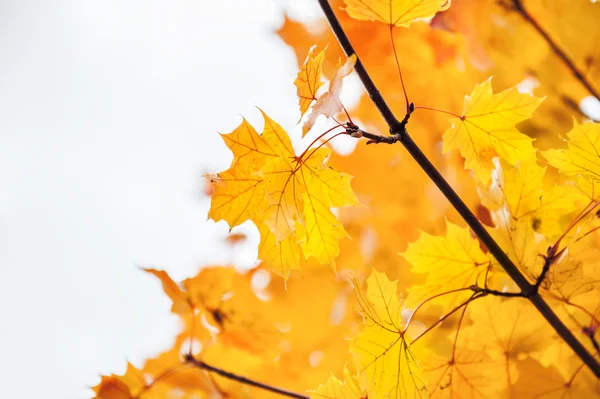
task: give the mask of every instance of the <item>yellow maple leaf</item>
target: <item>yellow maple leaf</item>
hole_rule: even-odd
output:
[[[298,250],[292,246],[301,244],[305,258],[314,257],[321,263],[333,265],[339,252],[339,239],[348,236],[342,225],[331,211],[333,207],[358,205],[359,203],[350,186],[351,176],[336,171],[324,165],[332,150],[322,147],[310,148],[297,157],[287,133],[274,121],[261,111],[265,122],[262,134],[258,134],[254,128],[244,120],[240,126],[223,138],[234,155],[231,167],[211,179],[215,186],[209,216],[215,221],[226,220],[231,227],[250,219],[261,231],[262,240],[259,255],[276,272],[287,279],[292,269],[298,269]],[[268,226],[270,233],[262,225]]]
[[[192,309],[192,306],[187,292],[184,292],[176,282],[172,280],[170,276],[164,270],[150,269],[142,269],[142,270],[153,275],[159,279],[165,293],[171,300],[173,304],[171,310],[174,313],[181,315],[185,315],[190,313]]]
[[[339,239],[347,235],[341,224],[329,209],[333,207],[350,206],[359,204],[350,186],[351,176],[335,171],[324,165],[325,160],[330,154],[332,150],[322,147],[308,150],[301,156],[296,156],[292,149],[288,149],[287,154],[274,160],[261,169],[269,202],[269,206],[265,214],[265,221],[279,242],[295,235],[302,246],[305,257],[314,256],[319,262],[333,265],[339,251]],[[275,130],[283,132],[282,128],[270,119],[269,125]]]
[[[493,177],[493,183],[488,187],[480,187],[480,194],[483,204],[492,211],[497,211],[501,209],[507,209],[513,220],[529,222],[535,231],[549,236],[561,234],[562,230],[558,220],[576,209],[577,202],[584,197],[582,192],[571,185],[561,185],[556,182],[550,185],[545,185],[544,180],[546,173],[546,167],[539,166],[536,161],[520,162],[513,166],[496,159]]]
[[[328,90],[320,95],[316,102],[313,106],[303,126],[303,135],[305,135],[313,126],[318,116],[323,115],[329,118],[331,118],[343,110],[341,102],[339,98],[342,90],[343,78],[349,75],[353,70],[357,59],[356,54],[352,54],[344,63],[340,61],[333,77],[329,84]]]
[[[532,145],[532,139],[518,131],[515,126],[519,122],[531,117],[533,112],[543,100],[527,94],[522,94],[515,88],[511,88],[496,94],[492,93],[491,78],[477,85],[470,96],[465,97],[463,114],[459,117],[452,119],[453,125],[443,136],[444,146],[444,153],[458,148],[465,159],[465,169],[473,170],[475,177],[485,185],[489,183],[493,167],[492,158],[498,156],[514,166],[517,161],[526,161],[535,160],[536,151]]]
[[[520,270],[526,274],[534,282],[541,271],[544,261],[541,255],[545,254],[548,245],[543,236],[536,234],[533,223],[527,220],[515,220],[504,209],[491,213],[496,227],[490,230],[491,235]],[[497,266],[496,260],[492,259],[493,264]]]
[[[224,141],[235,157],[229,169],[209,178],[215,187],[211,199],[211,206],[208,215],[213,221],[226,220],[231,229],[247,220],[257,219],[264,210],[265,193],[262,178],[256,173],[269,158],[276,158],[277,154],[276,150],[266,142],[264,132],[262,136],[244,119],[240,125],[231,133],[221,135]]]
[[[489,296],[470,304],[467,314],[473,323],[465,327],[461,332],[464,336],[464,340],[471,349],[479,350],[483,349],[494,358],[518,358],[525,354],[530,354],[544,350],[553,333],[551,329],[546,329],[547,323],[531,303],[526,298],[504,298]]]
[[[147,387],[144,375],[141,371],[129,363],[128,364],[126,372],[123,376],[114,375],[110,376],[103,376],[101,382],[96,386],[92,388],[96,395],[93,399],[132,399],[141,397],[150,399],[148,395],[143,395]]]
[[[259,228],[261,239],[258,248],[258,258],[266,264],[271,270],[287,280],[292,270],[299,269],[299,253],[298,246],[293,237],[278,241],[274,235],[266,224],[261,224]]]
[[[490,263],[487,257],[480,248],[477,240],[472,238],[468,228],[461,228],[447,221],[447,231],[445,237],[435,236],[422,232],[418,240],[410,244],[407,250],[401,254],[412,266],[411,271],[415,273],[427,273],[425,284],[415,285],[411,288],[408,300],[411,307],[419,305],[422,301],[435,295],[458,289],[465,288],[477,283],[479,278],[483,279]],[[450,310],[468,298],[473,292],[466,290],[445,295],[437,302],[446,310]]]
[[[342,381],[332,375],[328,379],[325,383],[320,385],[315,391],[311,392],[310,399],[362,399],[366,397],[366,393],[360,389],[357,377],[353,375],[345,368],[344,373],[345,380]]]
[[[388,280],[386,275],[373,270],[367,281],[367,291],[366,295],[361,292],[359,280],[353,279],[354,290],[364,319],[365,325],[357,336],[352,340],[350,348],[361,376],[361,387],[366,389],[368,398],[372,399],[389,398],[401,399],[416,398],[428,398],[428,393],[424,377],[419,364],[415,358],[407,341],[402,327],[401,304],[397,296],[397,282]]]
[[[459,346],[456,351],[450,359],[434,354],[422,357],[424,373],[430,385],[430,393],[432,398],[482,398],[499,398],[504,397],[505,387],[498,383],[497,378],[488,378],[489,373],[499,377],[506,372],[505,365],[495,361],[482,350],[475,351]],[[486,370],[488,375],[483,375],[482,370]]]
[[[312,103],[316,98],[317,92],[323,84],[321,79],[325,49],[315,56],[314,54],[315,46],[313,46],[309,51],[309,53],[296,78],[294,83],[297,88],[297,95],[299,99],[300,114],[300,121]]]
[[[379,21],[394,26],[409,26],[414,20],[434,17],[437,12],[446,10],[450,6],[451,0],[344,0],[347,6],[346,10],[351,17],[361,20],[372,20]]]
[[[580,124],[574,120],[574,126],[568,134],[568,149],[552,149],[543,152],[543,156],[548,160],[549,164],[557,168],[564,175],[573,177],[580,176],[590,181],[600,181],[600,123],[588,123]]]
[[[275,330],[260,312],[260,308],[263,304],[252,289],[250,283],[250,279],[247,275],[241,274],[231,267],[212,267],[203,269],[195,276],[184,280],[180,286],[171,279],[166,272],[152,269],[143,269],[161,280],[165,292],[173,302],[173,311],[181,316],[186,322],[195,318],[204,320],[193,322],[205,328],[192,328],[195,340],[208,340],[211,335],[218,334],[220,340],[229,342],[233,346],[239,347],[251,352],[263,353],[273,346],[269,338],[278,337]],[[255,311],[240,311],[248,307]]]
[[[552,330],[547,328],[547,323],[529,301],[524,298],[512,298],[486,297],[471,304],[467,312],[472,323],[462,329],[460,333],[466,347],[472,350],[485,352],[492,361],[505,369],[503,381],[507,389],[517,380],[519,373],[516,365],[516,361],[538,352],[546,350],[552,336]],[[492,367],[482,370],[481,374],[489,379],[493,379],[495,375]]]

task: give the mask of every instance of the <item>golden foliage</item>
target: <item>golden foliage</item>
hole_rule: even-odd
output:
[[[337,154],[329,144],[342,135],[356,140],[388,130],[365,94],[353,110],[341,104],[342,80],[352,72],[358,56],[392,109],[402,116],[406,107],[403,88],[415,106],[406,127],[422,150],[484,224],[486,229],[539,295],[589,353],[598,358],[600,349],[600,123],[586,120],[577,103],[600,90],[600,59],[596,53],[600,7],[588,1],[492,0],[422,0],[333,0],[334,11],[358,53],[345,58],[330,31],[286,18],[278,34],[293,48],[300,63],[296,80],[288,86],[297,93],[303,137],[322,114],[332,125],[298,153],[284,129],[261,110],[265,122],[261,134],[244,119],[234,131],[221,136],[234,157],[229,169],[209,177],[212,183],[210,218],[233,227],[250,220],[259,230],[258,266],[244,274],[232,267],[209,267],[178,284],[163,270],[145,269],[158,278],[183,328],[169,349],[137,368],[129,364],[125,375],[105,376],[93,390],[97,399],[202,398],[274,398],[279,396],[248,383],[248,379],[294,391],[312,399],[449,398],[584,398],[600,396],[599,380],[551,327],[418,166],[399,145],[365,145],[361,140],[351,155]],[[235,245],[246,237],[234,232],[227,240]],[[207,365],[227,372],[212,372]]]

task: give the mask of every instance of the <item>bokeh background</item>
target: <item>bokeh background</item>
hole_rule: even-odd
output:
[[[319,14],[312,0],[237,0],[224,2],[200,0],[0,0],[0,375],[2,398],[78,399],[92,397],[89,387],[98,383],[100,374],[123,373],[128,360],[140,366],[143,359],[167,348],[179,327],[169,312],[170,304],[155,278],[139,271],[140,265],[165,269],[177,280],[193,275],[201,265],[231,263],[248,268],[256,258],[256,234],[252,226],[241,226],[238,231],[250,235],[247,243],[231,247],[223,241],[229,232],[224,222],[217,224],[207,220],[209,201],[203,193],[203,173],[225,170],[232,159],[216,132],[230,132],[245,117],[258,127],[262,126],[258,105],[293,134],[299,136],[297,102],[293,83],[297,70],[294,54],[273,32],[282,24],[284,11],[298,20],[314,18]]]

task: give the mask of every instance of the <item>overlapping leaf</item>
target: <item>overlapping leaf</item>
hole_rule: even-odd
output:
[[[493,174],[493,183],[488,187],[480,187],[480,194],[484,205],[494,212],[498,211],[507,212],[511,217],[512,223],[521,221],[530,223],[536,232],[541,232],[549,236],[560,234],[563,228],[559,225],[559,220],[577,208],[578,203],[583,197],[581,191],[571,185],[560,184],[553,180],[551,184],[545,184],[546,167],[541,167],[535,161],[525,162],[519,162],[514,166],[499,160],[494,160],[495,168]]]
[[[410,244],[408,248],[402,255],[412,266],[412,272],[419,273],[428,273],[424,284],[414,286],[410,289],[409,302],[411,307],[415,306],[424,300],[440,294],[467,287],[477,283],[479,279],[483,283],[490,261],[480,248],[477,240],[472,237],[468,228],[461,228],[447,221],[447,231],[445,237],[435,236],[422,232],[418,240]],[[444,310],[451,310],[461,302],[470,296],[472,292],[467,290],[444,295],[437,303],[441,304]]]
[[[346,10],[351,17],[361,20],[370,20],[379,21],[394,26],[409,26],[411,22],[420,19],[433,17],[438,12],[447,9],[450,5],[450,0],[344,0],[347,6]]]
[[[93,389],[96,394],[93,399],[133,399],[137,398],[148,399],[157,399],[161,397],[161,393],[154,391],[147,391],[148,387],[143,372],[132,365],[128,363],[127,369],[125,374],[121,376],[117,375],[107,376],[102,377],[102,381],[96,386]],[[163,390],[162,395],[166,394]]]
[[[328,90],[321,94],[312,108],[303,127],[303,134],[306,134],[313,126],[318,116],[322,115],[329,118],[335,117],[335,115],[343,110],[342,104],[340,100],[340,96],[342,89],[343,79],[353,71],[357,59],[356,54],[352,54],[344,63],[340,62],[332,79],[329,84]]]
[[[300,70],[294,83],[297,89],[297,95],[299,99],[300,114],[300,121],[312,103],[312,102],[316,100],[317,92],[323,84],[322,78],[322,70],[325,51],[324,49],[315,56],[314,54],[315,47],[313,46],[310,50],[305,61]]]
[[[521,93],[515,88],[508,89],[496,94],[492,93],[491,78],[476,86],[472,94],[465,98],[464,110],[461,116],[452,120],[453,125],[444,135],[444,152],[459,149],[461,154],[465,159],[465,168],[473,171],[476,178],[485,185],[489,183],[493,166],[492,159],[498,156],[514,166],[517,161],[535,161],[535,150],[532,145],[532,139],[518,131],[515,126],[517,123],[529,118],[543,99],[536,98],[530,95]]]
[[[356,376],[350,374],[347,369],[344,371],[345,381],[342,381],[332,375],[325,383],[321,385],[314,391],[310,394],[310,399],[362,399],[366,397],[366,393],[360,389]]]
[[[523,298],[504,299],[497,297],[489,297],[474,302],[469,307],[468,313],[472,323],[461,331],[465,344],[470,350],[484,351],[491,359],[495,363],[504,369],[503,383],[506,389],[510,391],[510,387],[519,377],[516,361],[522,359],[546,348],[547,344],[551,339],[552,331],[547,328],[547,323],[529,301]],[[491,368],[481,372],[489,379],[496,377]]]
[[[299,252],[298,245],[293,238],[284,239],[278,242],[275,236],[266,224],[262,224],[259,228],[261,239],[258,248],[258,258],[267,263],[272,270],[285,278],[290,275],[291,271],[299,269]]]
[[[265,221],[279,242],[295,235],[302,246],[305,257],[314,256],[319,262],[333,265],[339,252],[339,239],[347,235],[329,208],[359,204],[350,187],[351,177],[343,173],[333,171],[323,164],[331,151],[323,147],[308,151],[303,159],[297,159],[292,151],[285,157],[281,157],[269,163],[261,170],[269,202],[265,215]],[[280,128],[273,125],[275,129]]]
[[[265,340],[276,335],[276,331],[259,311],[262,303],[251,289],[245,276],[238,273],[231,267],[214,267],[201,270],[196,276],[184,280],[181,285],[174,282],[166,272],[153,269],[143,269],[160,279],[165,292],[173,302],[172,311],[184,318],[194,315],[201,317],[219,333],[221,338],[230,342],[232,346],[240,347],[247,351],[264,354],[270,350],[271,342]],[[207,329],[197,329],[195,333],[195,338],[201,341],[200,337],[208,339]],[[241,311],[248,308],[254,309],[251,311]]]
[[[403,332],[401,313],[402,307],[397,295],[396,282],[389,281],[386,275],[373,270],[367,281],[367,291],[364,295],[360,289],[360,284],[357,280],[353,281],[358,302],[365,321],[365,325],[357,336],[352,340],[350,349],[358,369],[361,374],[361,386],[366,388],[369,399],[393,398],[398,399],[428,398],[426,384],[419,363],[415,358]]]
[[[580,124],[575,121],[574,127],[568,134],[568,149],[563,149],[559,150],[553,149],[543,152],[544,157],[548,160],[549,164],[559,169],[559,171],[565,175],[573,177],[580,176],[592,182],[596,182],[600,181],[600,123],[588,123]]]
[[[279,141],[268,135],[261,135],[244,119],[240,125],[231,133],[222,135],[224,142],[235,156],[229,169],[210,178],[215,188],[211,198],[211,207],[209,211],[209,217],[215,221],[224,220],[233,228],[247,220],[256,220],[264,212],[265,202],[265,193],[262,178],[256,173],[267,160],[276,157],[278,148],[274,145]],[[279,147],[287,145],[291,148],[290,140],[285,137]]]
[[[261,233],[260,258],[269,264],[274,271],[287,278],[292,270],[299,267],[297,244],[301,245],[305,258],[313,257],[321,263],[333,265],[339,252],[339,240],[347,235],[342,225],[331,211],[332,207],[359,205],[350,185],[351,176],[333,170],[324,164],[331,151],[324,147],[309,148],[302,155],[297,156],[286,132],[263,112],[265,124],[262,134],[258,134],[254,128],[245,121],[231,133],[222,136],[234,155],[231,168],[211,178],[215,186],[209,216],[216,221],[224,219],[233,227],[249,219],[258,226]]]
[[[498,382],[498,377],[502,377],[506,370],[505,365],[495,361],[483,351],[479,350],[475,351],[467,349],[461,346],[450,359],[435,355],[431,355],[423,359],[424,372],[430,385],[431,398],[448,398],[453,399],[466,398],[481,399],[488,398],[503,397],[506,387]],[[488,378],[491,373],[496,378]],[[481,372],[486,369],[486,374]]]

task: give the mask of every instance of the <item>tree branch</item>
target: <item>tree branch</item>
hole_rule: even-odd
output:
[[[309,399],[309,396],[304,395],[282,389],[258,382],[215,367],[195,358],[190,354],[184,354],[184,362],[204,370],[215,373],[225,378],[268,391],[287,397],[299,399]]]
[[[385,120],[392,135],[399,135],[398,139],[458,212],[480,240],[518,286],[525,297],[529,299],[542,315],[552,326],[559,336],[565,341],[592,371],[600,379],[600,365],[596,360],[558,317],[544,300],[537,292],[535,286],[531,284],[495,241],[476,217],[411,138],[406,128],[406,122],[402,123],[396,118],[372,80],[358,56],[355,69],[371,99]],[[327,0],[319,0],[320,5],[333,31],[346,55],[350,56],[356,53],[352,45],[329,3]]]
[[[600,92],[597,91],[587,79],[584,73],[579,69],[562,48],[557,44],[528,11],[524,8],[522,0],[512,0],[513,8],[523,19],[535,29],[540,36],[542,36],[552,50],[561,60],[570,71],[575,78],[587,89],[590,94],[600,100]]]
[[[526,297],[524,293],[522,292],[507,292],[501,291],[485,288],[480,287],[476,285],[473,285],[469,287],[474,293],[480,293],[484,295],[488,295],[504,297],[521,297],[525,298]]]

